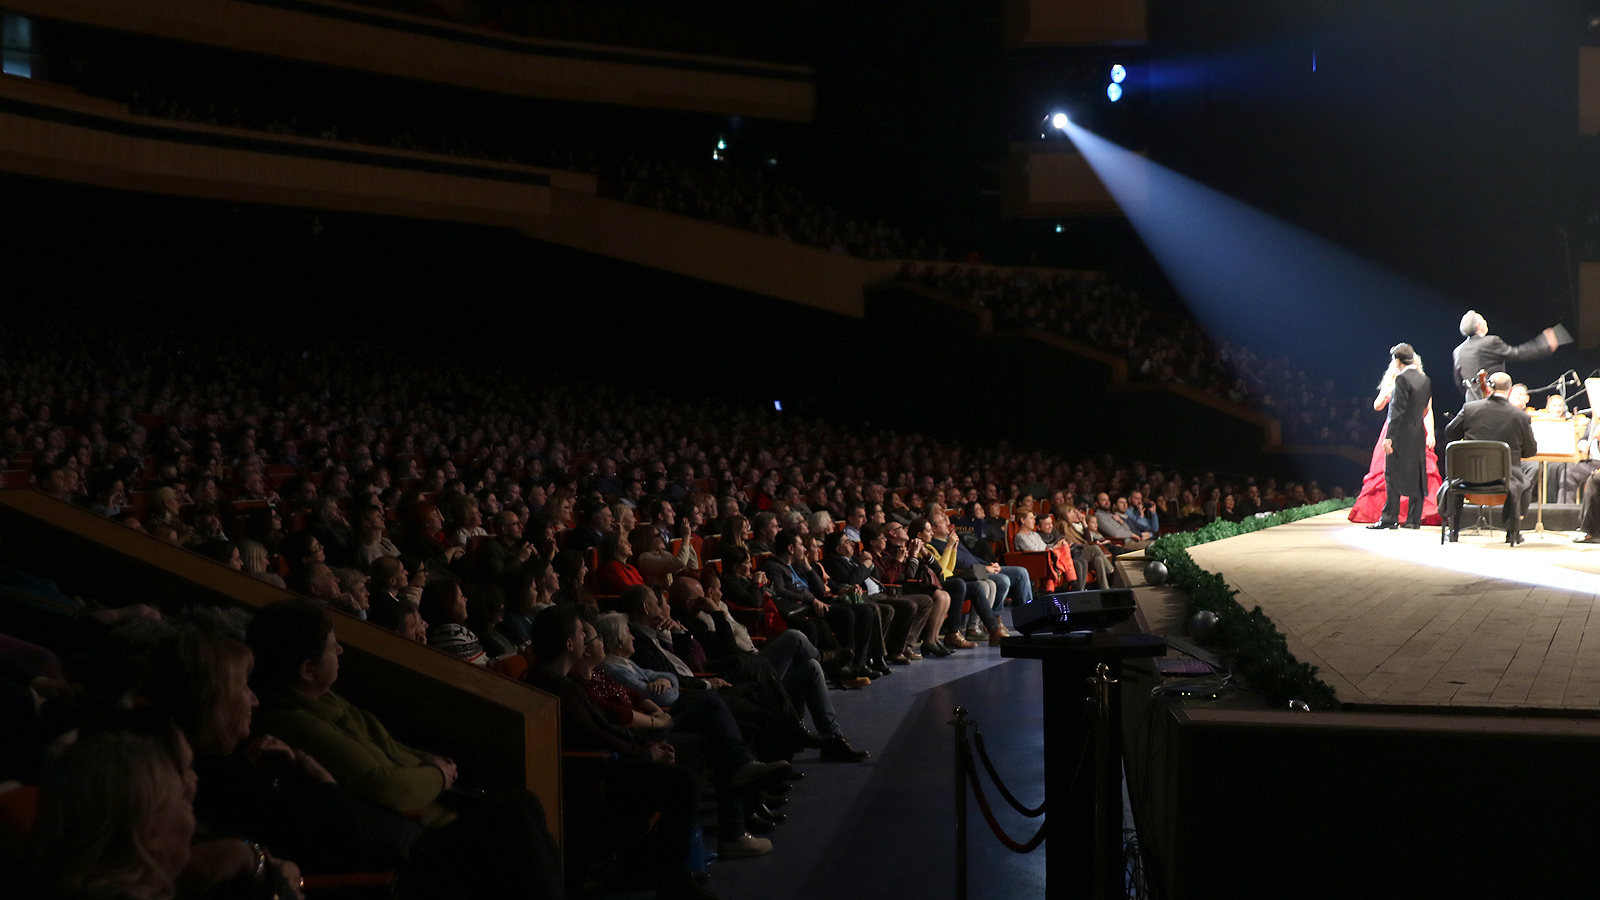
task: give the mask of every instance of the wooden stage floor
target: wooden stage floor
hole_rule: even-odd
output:
[[[1239,592],[1238,601],[1247,608],[1258,604],[1285,635],[1296,658],[1317,666],[1343,702],[1383,707],[1463,707],[1600,711],[1600,545],[1573,544],[1577,534],[1547,531],[1543,538],[1527,531],[1525,544],[1508,548],[1502,532],[1464,533],[1459,543],[1440,546],[1438,529],[1374,531],[1348,521],[1342,511],[1196,547],[1188,551],[1202,567],[1222,574]]]

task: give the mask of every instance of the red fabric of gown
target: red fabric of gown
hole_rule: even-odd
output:
[[[1374,448],[1371,466],[1363,481],[1362,488],[1349,514],[1349,521],[1360,523],[1375,523],[1380,519],[1386,500],[1386,483],[1384,473],[1385,456],[1382,446],[1387,435],[1387,421]],[[1422,525],[1437,526],[1442,524],[1436,505],[1435,499],[1442,482],[1435,451],[1430,448],[1425,450],[1425,461],[1427,485],[1424,501]],[[1401,496],[1399,522],[1407,521],[1409,499]]]

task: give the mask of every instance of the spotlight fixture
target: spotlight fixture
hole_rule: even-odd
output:
[[[1106,93],[1109,101],[1114,103],[1120,100],[1123,95],[1123,89],[1120,84],[1113,82],[1107,86]]]
[[[1127,73],[1125,67],[1119,64],[1116,64],[1111,67],[1110,74],[1111,81],[1116,84],[1120,84],[1125,80]]]
[[[1065,131],[1070,122],[1069,117],[1063,112],[1055,112],[1049,118],[1051,127],[1061,131]]]

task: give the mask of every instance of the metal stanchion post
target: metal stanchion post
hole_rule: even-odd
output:
[[[954,710],[955,720],[949,724],[955,725],[955,776],[954,781],[955,793],[956,845],[955,849],[956,871],[956,900],[966,900],[968,887],[967,858],[967,791],[966,774],[968,770],[968,739],[967,730],[970,725],[965,708],[957,706]]]
[[[1120,760],[1114,748],[1111,716],[1112,708],[1111,687],[1116,683],[1107,664],[1098,663],[1090,680],[1096,712],[1093,737],[1095,752],[1094,813],[1095,897],[1100,900],[1122,896],[1121,810]]]

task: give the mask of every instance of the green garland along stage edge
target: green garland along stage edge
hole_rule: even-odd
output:
[[[1162,536],[1145,549],[1147,559],[1161,560],[1168,568],[1170,584],[1188,591],[1185,621],[1199,611],[1211,611],[1218,617],[1212,640],[1234,661],[1237,672],[1252,686],[1266,695],[1270,707],[1281,708],[1298,699],[1315,710],[1335,710],[1340,707],[1333,688],[1317,677],[1317,668],[1299,661],[1288,651],[1286,640],[1258,606],[1248,611],[1234,599],[1237,592],[1229,587],[1222,575],[1202,569],[1188,554],[1187,548],[1351,507],[1353,499],[1331,500],[1248,519],[1235,523],[1219,519],[1197,530]]]

